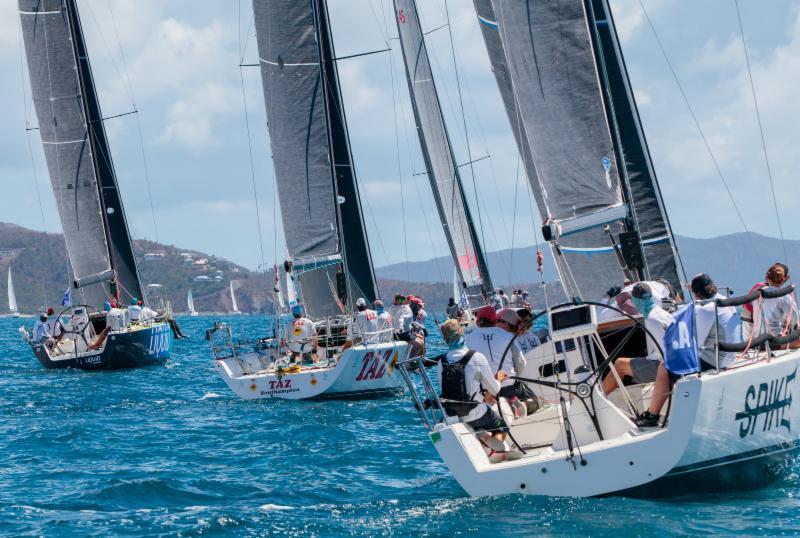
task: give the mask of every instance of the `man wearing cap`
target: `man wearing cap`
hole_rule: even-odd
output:
[[[38,320],[35,323],[33,329],[33,341],[36,343],[45,344],[51,347],[54,341],[53,334],[48,325],[48,315],[44,312],[40,312]]]
[[[59,318],[55,314],[53,307],[48,307],[47,312],[47,322],[46,322],[48,330],[54,339],[59,340],[63,335],[63,326]]]
[[[373,304],[377,317],[377,325],[379,333],[379,342],[387,342],[392,341],[393,336],[391,331],[392,327],[392,319],[389,313],[385,310],[385,306],[383,300],[376,299]]]
[[[412,341],[411,334],[411,330],[414,317],[412,310],[406,303],[406,297],[399,293],[394,296],[394,303],[391,308],[389,313],[392,321],[396,339],[408,342]]]
[[[489,304],[496,310],[503,308],[503,303],[498,290],[494,290],[489,300]]]
[[[614,367],[620,379],[625,376],[631,377],[634,383],[638,384],[654,382],[659,376],[659,381],[667,381],[668,392],[668,377],[659,374],[659,369],[666,373],[663,367],[663,357],[661,349],[666,329],[673,321],[673,317],[661,307],[661,301],[655,299],[648,283],[641,282],[634,285],[631,289],[631,303],[645,319],[645,327],[649,333],[646,338],[647,344],[647,356],[630,358],[620,357],[614,363]],[[603,381],[603,386],[606,396],[618,387],[616,377],[609,371]],[[648,420],[646,425],[650,425],[652,417],[647,416]],[[657,424],[658,415],[654,415]],[[659,389],[658,385],[654,390]]]
[[[313,364],[318,348],[318,339],[313,321],[303,315],[303,308],[301,304],[297,304],[292,307],[293,320],[289,330],[288,342],[292,360],[296,363],[301,356],[303,364]]]
[[[496,312],[492,306],[485,306],[475,310],[476,323],[477,327],[466,336],[466,344],[470,349],[474,349],[486,357],[493,372],[503,370],[510,376],[516,376],[524,370],[525,360],[518,346],[514,343],[509,346],[512,340],[514,331],[519,322],[519,318],[512,309],[502,309]],[[502,386],[499,395],[509,399],[517,395],[514,389],[515,381],[511,379],[507,379],[502,382]]]
[[[355,303],[357,310],[352,324],[348,325],[347,332],[347,340],[343,346],[343,350],[348,348],[361,342],[368,343],[378,343],[378,314],[373,310],[368,308],[364,298],[358,298]]]
[[[130,305],[128,309],[129,313],[129,318],[131,323],[138,322],[141,317],[141,311],[142,311],[141,307],[138,303],[138,299],[134,297],[131,300]]]
[[[463,382],[469,401],[475,402],[474,406],[467,414],[459,416],[459,420],[466,423],[479,433],[479,437],[483,443],[491,449],[498,452],[505,450],[504,440],[506,436],[502,421],[497,413],[488,406],[486,402],[493,403],[501,388],[501,384],[506,378],[506,372],[500,371],[495,373],[491,368],[485,356],[477,350],[473,350],[473,354],[463,367]],[[440,326],[443,339],[449,350],[437,365],[439,386],[443,386],[442,378],[444,369],[443,362],[451,365],[461,362],[471,350],[465,343],[463,328],[458,320],[450,319]]]

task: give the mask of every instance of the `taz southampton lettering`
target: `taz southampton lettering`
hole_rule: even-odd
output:
[[[785,427],[789,432],[791,428],[790,421],[785,412],[791,407],[792,399],[790,384],[795,380],[797,369],[793,372],[783,377],[759,384],[757,390],[755,385],[750,385],[746,392],[744,404],[744,410],[736,413],[735,420],[740,421],[740,439],[752,435],[756,429],[759,416],[764,416],[761,431],[768,431],[774,428]]]

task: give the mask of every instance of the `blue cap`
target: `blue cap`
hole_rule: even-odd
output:
[[[296,305],[294,305],[292,309],[292,313],[295,315],[301,315],[303,311],[303,309],[302,305],[298,304]]]
[[[104,310],[108,312],[109,311],[111,310],[111,306],[110,302],[106,301],[105,303],[104,301]]]

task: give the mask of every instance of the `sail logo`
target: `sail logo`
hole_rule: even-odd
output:
[[[744,404],[744,410],[736,413],[734,420],[739,421],[739,434],[741,439],[753,435],[758,425],[760,417],[764,417],[762,422],[760,431],[764,432],[783,427],[788,431],[791,431],[790,419],[785,412],[791,407],[792,399],[790,384],[796,379],[797,367],[792,373],[780,378],[774,379],[768,383],[760,383],[756,389],[756,385],[750,385],[746,392]]]
[[[168,352],[170,348],[171,340],[169,332],[170,328],[165,324],[153,327],[150,334],[148,349],[148,354],[157,355]]]
[[[400,9],[398,12],[398,21],[401,23],[405,23],[406,21],[406,17],[403,9]]]

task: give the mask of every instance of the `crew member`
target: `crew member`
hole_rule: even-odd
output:
[[[352,324],[348,325],[347,332],[347,339],[342,349],[346,349],[363,341],[365,343],[378,343],[378,316],[376,311],[368,308],[365,298],[358,298],[356,301],[357,312],[354,317]]]
[[[723,295],[719,293],[716,285],[708,274],[703,273],[694,277],[691,282],[691,290],[696,300],[707,303],[695,306],[696,326],[696,338],[698,343],[703,342],[700,350],[701,370],[705,371],[717,368],[716,346],[717,342],[728,343],[733,343],[741,341],[741,328],[737,311],[735,307],[717,307],[714,300],[725,299]],[[736,353],[719,351],[719,368],[726,368],[733,364],[736,358]]]
[[[505,452],[505,443],[506,433],[499,415],[486,404],[496,402],[496,397],[501,388],[500,383],[506,380],[505,371],[493,372],[486,357],[478,351],[469,349],[465,344],[463,328],[459,322],[451,319],[440,326],[443,339],[449,350],[437,366],[439,379],[445,411],[450,416],[456,416],[476,431],[482,442],[494,452]]]
[[[38,319],[35,323],[33,329],[33,340],[35,343],[48,345],[48,347],[52,347],[54,340],[53,334],[48,325],[48,317],[45,312],[41,312]]]
[[[406,297],[399,293],[395,295],[393,305],[389,313],[392,321],[396,339],[408,342],[412,341],[411,334],[411,330],[414,317],[412,310],[406,303]]]
[[[292,307],[293,320],[290,328],[288,340],[289,344],[289,348],[293,362],[297,362],[302,357],[303,364],[313,364],[318,350],[318,338],[316,332],[315,325],[311,319],[304,317],[302,305],[297,304]]]
[[[129,313],[129,318],[131,323],[138,322],[141,317],[141,313],[142,309],[138,302],[138,299],[134,297],[131,300],[130,305],[128,309]]]
[[[389,313],[385,309],[384,301],[378,299],[374,301],[373,305],[377,316],[377,325],[379,333],[379,342],[388,342],[392,340],[392,319]]]
[[[449,297],[446,309],[446,313],[449,319],[461,319],[461,310],[458,304],[456,304],[454,297]]]

